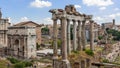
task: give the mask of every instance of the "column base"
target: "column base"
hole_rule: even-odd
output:
[[[58,56],[52,56],[54,57],[51,59],[55,60],[53,59],[58,59]]]
[[[53,56],[52,60],[53,58],[53,68],[57,68],[57,62],[58,56]]]
[[[65,68],[71,68],[69,60],[65,59],[67,60],[62,60],[62,67]]]

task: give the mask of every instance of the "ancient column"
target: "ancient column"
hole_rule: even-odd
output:
[[[82,46],[81,42],[82,44],[81,39],[81,21],[78,21],[78,50],[80,51],[82,49],[81,44]]]
[[[68,56],[71,52],[71,42],[70,29],[70,20],[67,20],[67,48]]]
[[[70,64],[67,58],[67,36],[66,38],[67,34],[67,22],[66,18],[62,17],[61,22],[62,20],[61,25],[61,29],[62,35],[61,33],[62,46],[62,58],[63,64],[63,68],[70,68]]]
[[[27,46],[26,48],[27,45],[27,41],[25,36],[24,38],[24,58],[27,58]]]
[[[56,64],[55,63],[56,59],[58,59],[57,50],[57,46],[58,48],[57,43],[57,29],[58,31],[57,26],[57,19],[53,19],[53,68],[56,68]]]
[[[77,21],[73,20],[73,51],[76,51],[77,46],[76,43],[77,39],[76,38],[76,29],[77,27],[76,22]]]
[[[84,58],[82,61],[81,59],[81,68],[86,68],[86,62]]]
[[[85,28],[85,24],[86,20],[83,20],[82,23],[82,34],[81,32],[82,38],[82,42],[83,50],[87,49],[86,48],[86,39]]]
[[[57,57],[57,30],[58,32],[57,25],[57,19],[54,19],[53,22],[53,34],[54,32],[53,37],[53,49],[54,51],[53,50],[54,54],[54,58]]]
[[[93,52],[94,48],[94,33],[93,29],[94,25],[94,21],[91,20],[90,23],[90,50],[92,50]]]

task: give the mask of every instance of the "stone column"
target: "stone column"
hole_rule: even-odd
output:
[[[81,39],[81,21],[78,21],[78,49],[80,52],[82,48],[81,45],[82,45],[81,42],[82,44]]]
[[[83,20],[82,23],[82,34],[81,32],[82,36],[82,42],[83,50],[87,49],[86,48],[86,39],[85,28],[85,24],[86,20]]]
[[[24,37],[24,58],[28,57],[27,56],[27,47],[26,43],[27,43],[26,37]]]
[[[53,68],[56,68],[56,63],[54,62],[58,59],[57,50],[57,46],[58,48],[57,43],[57,29],[58,31],[57,26],[57,19],[53,19]]]
[[[61,29],[62,35],[61,33],[62,46],[62,58],[63,64],[63,68],[70,68],[70,64],[67,58],[67,36],[66,38],[67,34],[66,36],[67,32],[67,22],[66,18],[63,17],[61,20],[62,21],[61,24]]]
[[[57,46],[58,48],[57,43],[57,30],[58,32],[57,25],[57,19],[53,19],[53,51],[54,55],[53,53],[54,58],[57,58],[58,54],[57,56]]]
[[[76,38],[76,31],[77,33],[76,29],[77,27],[76,22],[77,21],[73,20],[73,51],[76,51],[77,46],[76,43],[77,39]]]
[[[85,60],[81,60],[81,68],[86,68],[86,61]]]
[[[92,50],[93,52],[94,48],[94,30],[93,32],[94,25],[94,21],[91,20],[90,23],[90,50]]]
[[[67,48],[68,56],[71,52],[71,42],[70,29],[70,20],[67,20]]]
[[[14,43],[13,38],[13,36],[11,36],[11,41],[10,45],[11,43],[11,48],[9,48],[10,54],[10,56],[14,56],[14,46],[13,41]]]

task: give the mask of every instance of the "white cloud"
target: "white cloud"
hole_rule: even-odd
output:
[[[100,6],[98,7],[104,6],[108,6],[113,4],[115,3],[111,0],[83,0],[83,3],[87,5],[88,6]]]
[[[42,20],[42,23],[47,24],[53,24],[53,22],[51,18],[49,17],[45,18]]]
[[[38,0],[34,0],[34,1],[30,3],[30,6],[38,8],[48,7],[52,6],[52,3],[48,1]]]
[[[101,17],[97,16],[97,17],[92,18],[97,21],[101,21],[105,20]]]
[[[93,17],[93,21],[94,20],[99,23],[102,23],[111,21],[113,19],[117,19],[119,22],[120,20],[119,21],[120,16],[120,12],[112,14],[103,16],[100,17],[100,16]],[[119,24],[118,22],[117,24]]]
[[[11,17],[8,17],[9,22],[11,22],[12,18],[11,20]]]
[[[117,17],[120,17],[120,12],[114,14],[112,14],[108,16],[108,17],[113,19]]]
[[[115,8],[114,10],[116,11],[120,10],[119,8]]]
[[[22,17],[20,20],[20,22],[28,21],[30,20],[26,17]]]
[[[75,8],[81,8],[81,6],[79,5],[75,5]]]
[[[107,9],[105,8],[107,7],[101,7],[98,9],[103,10]]]

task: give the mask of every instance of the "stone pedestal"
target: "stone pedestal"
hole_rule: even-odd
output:
[[[62,60],[62,68],[71,68],[70,65],[69,61],[67,60]]]
[[[86,61],[85,60],[81,60],[81,68],[86,68]]]

